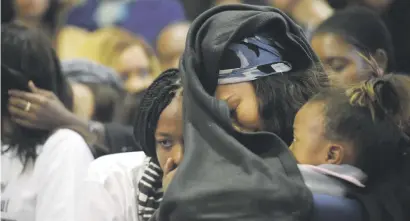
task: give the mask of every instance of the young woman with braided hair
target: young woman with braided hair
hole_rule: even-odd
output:
[[[92,220],[96,221],[109,220],[132,221],[146,221],[152,216],[162,200],[163,191],[172,179],[177,165],[181,162],[183,154],[182,149],[183,142],[182,133],[182,97],[180,93],[181,88],[179,71],[171,68],[160,75],[147,90],[142,99],[135,118],[134,127],[134,134],[137,145],[145,152],[134,152],[110,155],[102,157],[94,161],[89,168],[89,173],[84,187],[85,193],[79,203],[86,203],[81,207],[85,210],[80,212],[80,220]]]
[[[307,168],[341,179],[355,187],[354,192],[346,191],[345,196],[355,198],[363,204],[369,220],[385,220],[400,221],[409,220],[408,206],[410,202],[409,163],[409,140],[406,134],[410,117],[410,78],[404,75],[394,74],[388,74],[381,77],[372,79],[348,89],[332,89],[318,94],[302,107],[295,118],[294,129],[295,138],[290,148],[301,165],[302,172]],[[306,181],[308,186],[310,181]]]

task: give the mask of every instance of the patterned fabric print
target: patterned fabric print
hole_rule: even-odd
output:
[[[228,59],[237,59],[240,67],[230,69],[220,70],[218,84],[228,84],[252,81],[259,78],[275,74],[289,72],[292,68],[290,63],[282,60],[282,57],[278,50],[269,44],[269,40],[258,36],[246,38],[241,42],[232,44],[228,49],[231,53],[230,54],[237,57]],[[281,45],[276,44],[277,48]]]
[[[138,216],[142,218],[143,221],[148,221],[152,216],[156,210],[158,208],[163,196],[162,184],[162,180],[163,172],[158,164],[154,158],[150,158],[148,165],[145,169],[142,176],[139,181],[138,186],[139,191],[138,196]]]

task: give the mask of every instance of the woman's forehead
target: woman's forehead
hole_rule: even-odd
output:
[[[167,107],[163,110],[159,118],[158,123],[159,124],[163,121],[168,121],[166,122],[173,121],[178,121],[182,120],[182,100],[180,96],[175,96],[177,97],[174,97]]]

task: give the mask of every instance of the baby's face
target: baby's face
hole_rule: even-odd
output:
[[[294,140],[290,147],[291,150],[294,154],[299,164],[303,164],[318,165],[326,163],[327,156],[328,152],[327,147],[329,142],[324,136],[325,127],[324,106],[323,102],[307,102],[298,112],[295,118],[294,125]]]

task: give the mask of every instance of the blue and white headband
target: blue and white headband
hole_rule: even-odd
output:
[[[268,39],[258,36],[246,38],[239,43],[234,43],[229,46],[227,50],[231,50],[231,55],[236,55],[236,58],[227,58],[230,59],[236,59],[240,62],[240,67],[236,68],[219,70],[218,84],[229,84],[252,81],[259,78],[281,73],[289,72],[292,68],[290,63],[282,60],[282,57],[278,50],[271,46]],[[280,45],[276,44],[279,48]]]

